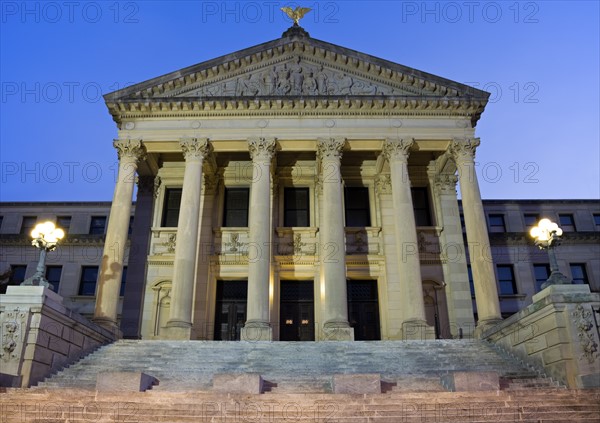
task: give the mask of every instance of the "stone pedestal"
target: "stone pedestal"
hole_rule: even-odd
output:
[[[122,335],[117,331],[112,332],[89,321],[80,315],[66,308],[62,303],[62,297],[43,286],[9,286],[6,294],[0,296],[0,338],[2,342],[0,353],[0,379],[4,386],[29,387],[42,380],[53,372],[89,353],[100,346],[113,341]]]
[[[499,324],[483,333],[483,338],[498,345],[530,363],[534,364],[545,371],[550,376],[571,388],[600,388],[600,341],[598,333],[598,316],[597,311],[600,307],[600,293],[591,293],[588,285],[552,285],[533,296],[532,304]]]

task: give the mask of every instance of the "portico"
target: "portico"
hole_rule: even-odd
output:
[[[139,319],[142,338],[278,340],[281,336],[326,341],[379,337],[383,339],[428,339],[437,336],[433,326],[426,321],[424,279],[442,288],[435,306],[444,310],[439,337],[473,336],[475,327],[467,271],[467,255],[457,214],[456,181],[462,189],[467,239],[484,248],[489,244],[477,179],[466,171],[472,169],[475,150],[479,144],[474,127],[487,101],[488,94],[461,84],[314,39],[301,30],[266,43],[108,94],[104,100],[119,126],[118,143],[136,139],[148,158],[138,173],[155,179],[154,216],[149,231],[146,279]],[[494,270],[477,251],[470,251],[479,321],[484,326],[500,319]],[[126,236],[127,226],[109,224],[107,239]],[[462,246],[462,252],[450,262],[444,253],[449,242]],[[98,291],[98,304],[110,303],[118,292]],[[116,312],[107,321],[116,321]]]

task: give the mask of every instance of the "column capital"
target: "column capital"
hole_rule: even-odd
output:
[[[434,181],[436,188],[440,193],[445,194],[456,194],[456,186],[458,179],[457,175],[451,174],[439,174],[435,176]]]
[[[251,158],[253,161],[258,160],[265,160],[270,161],[275,153],[276,145],[276,138],[272,137],[249,137],[248,140],[248,146]]]
[[[210,153],[211,147],[208,138],[186,138],[181,138],[179,143],[186,161],[193,159],[203,159]]]
[[[146,149],[142,143],[142,139],[113,139],[113,146],[117,151],[118,157],[120,161],[132,161],[136,162],[138,161],[145,160],[146,156]]]
[[[450,143],[449,150],[453,157],[456,159],[460,157],[470,157],[471,159],[475,159],[475,153],[476,149],[480,144],[480,138],[453,138],[452,142]]]
[[[411,148],[414,144],[414,138],[385,138],[383,146],[383,153],[386,158],[389,162],[398,160],[407,161]]]
[[[317,143],[317,153],[318,157],[322,160],[327,159],[336,159],[341,160],[342,154],[343,149],[345,145],[345,138],[339,137],[332,137],[328,138],[318,138]]]

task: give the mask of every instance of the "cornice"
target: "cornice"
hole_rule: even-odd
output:
[[[402,116],[406,117],[419,116],[437,117],[437,116],[469,118],[473,124],[478,120],[485,107],[485,101],[458,98],[388,96],[384,97],[372,96],[334,96],[300,97],[288,96],[290,97],[263,97],[251,99],[239,97],[201,98],[163,98],[132,100],[125,100],[114,103],[106,103],[116,122],[120,124],[123,120],[145,118],[167,118],[269,116],[293,117],[302,116]]]

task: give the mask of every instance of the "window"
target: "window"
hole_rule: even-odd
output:
[[[432,226],[431,217],[427,188],[412,188],[411,191],[415,218],[416,226]]]
[[[3,220],[3,216],[0,216],[0,228],[1,230]]]
[[[98,266],[83,266],[81,272],[80,285],[78,294],[82,296],[94,296],[96,291],[96,286],[98,274]]]
[[[501,232],[506,232],[504,217],[502,214],[490,214],[488,217],[489,224],[489,228],[490,232],[496,233]]]
[[[576,231],[573,215],[571,214],[559,214],[559,225],[564,232],[571,232]]]
[[[163,209],[163,213],[161,227],[178,227],[178,222],[182,192],[182,188],[167,188],[165,192],[165,197]]]
[[[249,188],[225,188],[225,195],[224,211],[223,224],[224,227],[248,227],[248,221]]]
[[[546,282],[550,274],[550,268],[548,264],[533,264],[534,271],[534,275],[536,284],[536,292],[542,290],[541,285]]]
[[[524,214],[524,221],[526,230],[529,231],[531,228],[535,227],[540,219],[538,214]]]
[[[513,295],[517,293],[516,285],[514,275],[513,269],[512,265],[497,265],[497,270],[499,286],[500,295]]]
[[[37,216],[24,216],[22,220],[21,228],[20,233],[29,236],[32,230],[35,226],[37,221]]]
[[[473,297],[475,296],[475,292],[474,285],[472,270],[471,265],[467,265],[468,274],[468,278],[470,287],[471,295]]]
[[[370,218],[369,193],[368,188],[364,187],[346,187],[344,191],[345,219],[345,227],[367,227],[371,225]]]
[[[26,267],[28,266],[24,265],[11,265],[11,274],[9,280],[9,284],[12,285],[18,285],[24,281],[25,279]]]
[[[596,229],[599,229],[600,231],[600,214],[593,214],[593,218]],[[1,216],[0,218],[0,226],[1,224]]]
[[[65,234],[69,232],[69,230],[71,222],[71,216],[58,216],[56,220],[56,225],[57,227],[62,229],[66,233]]]
[[[119,295],[122,296],[124,296],[125,292],[125,288],[127,275],[127,266],[124,266],[122,270],[122,276],[121,280],[120,291]]]
[[[131,235],[132,233],[133,228],[134,216],[130,216],[128,227],[128,235]]]
[[[570,266],[572,281],[573,284],[589,284],[586,268],[585,264],[581,263],[571,263]]]
[[[46,279],[51,285],[54,292],[58,293],[61,276],[62,270],[62,266],[47,266],[46,269],[46,276],[45,274]]]
[[[309,227],[309,188],[284,188],[284,226],[289,227]]]
[[[106,223],[107,218],[104,216],[92,216],[90,223],[90,225],[89,234],[98,235],[102,235],[105,233]]]
[[[6,290],[9,285],[15,286],[16,285],[20,285],[25,279],[26,265],[11,265],[10,269],[8,274],[5,273],[1,276],[5,279],[7,276],[9,281],[5,284],[0,284],[0,294],[5,294]]]

